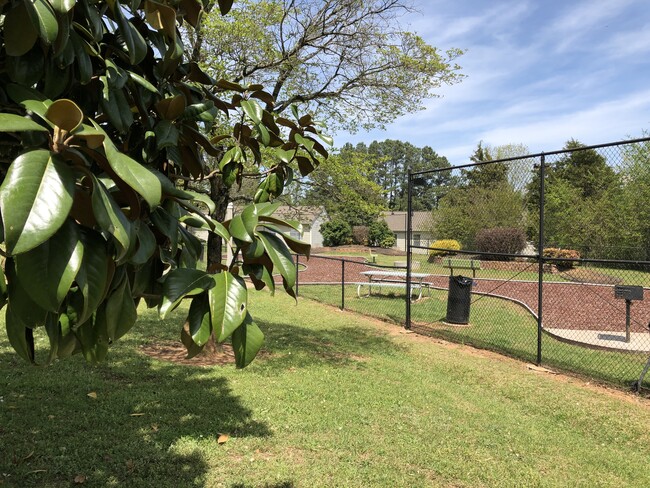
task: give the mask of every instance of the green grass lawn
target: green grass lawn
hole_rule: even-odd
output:
[[[413,327],[417,332],[455,342],[472,345],[506,354],[527,361],[537,361],[537,323],[535,318],[521,306],[502,299],[487,297],[479,298],[473,295],[470,318],[471,327],[448,326],[441,323],[446,317],[447,290],[432,290],[431,296],[412,304],[411,308]],[[636,381],[648,358],[648,354],[638,354],[590,349],[561,342],[545,334],[542,339],[542,361],[545,366],[558,368],[626,388]],[[401,324],[405,321],[404,292],[357,298],[356,286],[346,286],[345,309]],[[341,306],[341,286],[305,285],[299,290],[302,296],[335,306]],[[650,373],[643,383],[650,388]]]
[[[580,382],[531,371],[523,363],[401,332],[400,328],[302,299],[298,306],[285,296],[256,295],[250,308],[268,338],[263,355],[244,371],[228,365],[210,368],[176,365],[152,359],[138,352],[138,347],[153,340],[168,341],[176,338],[183,311],[160,323],[153,312],[144,312],[135,330],[112,349],[107,362],[93,367],[77,357],[42,368],[24,364],[10,349],[3,336],[0,347],[0,486],[36,487],[75,486],[74,478],[83,474],[83,486],[176,487],[214,487],[529,486],[649,486],[650,408],[647,401],[582,386]],[[217,443],[220,433],[231,436],[224,444]]]

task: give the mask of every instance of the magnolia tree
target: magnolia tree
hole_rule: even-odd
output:
[[[205,5],[196,0],[149,1],[13,0],[2,3],[0,95],[0,238],[0,305],[6,309],[6,332],[12,347],[26,360],[35,361],[34,330],[42,326],[50,341],[46,361],[81,352],[88,361],[103,360],[109,347],[135,324],[141,299],[165,318],[185,298],[191,302],[181,336],[190,357],[199,353],[212,336],[219,342],[231,339],[238,367],[247,366],[260,348],[264,338],[248,311],[246,275],[258,289],[275,287],[273,275],[281,276],[284,289],[293,296],[296,277],[291,251],[308,255],[310,247],[281,231],[299,224],[275,219],[273,202],[296,171],[307,175],[327,152],[318,140],[329,142],[309,115],[278,118],[272,114],[273,98],[259,85],[244,85],[211,78],[187,57],[178,29],[198,25]],[[229,186],[241,181],[244,164],[257,163],[263,176],[252,204],[229,221],[219,222],[209,216],[214,202],[187,189],[188,181],[204,179],[203,153],[218,159],[221,177]],[[203,244],[189,231],[189,227],[205,229],[231,244],[237,259],[206,272],[196,268]],[[218,0],[219,11],[226,15],[233,1]],[[232,127],[228,132],[213,136],[216,127]]]

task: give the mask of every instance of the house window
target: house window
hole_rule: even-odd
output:
[[[296,230],[294,230],[292,229],[289,234],[290,234],[290,237],[300,240],[301,238],[301,233]]]
[[[421,234],[413,234],[413,240],[412,245],[415,246],[420,246],[421,244]]]

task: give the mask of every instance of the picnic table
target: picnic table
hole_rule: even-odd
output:
[[[375,288],[380,290],[383,288],[406,288],[406,283],[407,271],[392,271],[371,270],[359,273],[369,278],[367,282],[357,282],[357,295],[361,299],[361,290],[363,286],[368,286],[368,296],[372,295],[372,289]],[[430,285],[422,280],[429,275],[426,273],[411,273],[411,290],[418,290],[418,299],[422,298],[422,291],[425,287],[430,295]]]

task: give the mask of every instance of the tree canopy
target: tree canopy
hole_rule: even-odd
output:
[[[299,226],[273,217],[275,199],[296,171],[306,176],[328,152],[318,140],[327,141],[310,115],[300,115],[294,107],[290,116],[280,119],[261,105],[273,107],[272,96],[262,85],[214,79],[188,58],[180,33],[181,25],[191,31],[201,19],[203,5],[195,0],[166,4],[152,1],[121,3],[117,0],[65,2],[38,0],[2,3],[0,98],[0,189],[1,237],[0,306],[6,306],[7,335],[14,349],[27,360],[36,361],[34,330],[44,330],[50,342],[48,360],[81,352],[89,361],[102,360],[111,345],[134,325],[140,300],[157,307],[163,319],[185,298],[192,300],[181,336],[190,356],[199,353],[211,336],[232,342],[238,367],[250,363],[263,343],[263,336],[248,311],[248,291],[242,278],[247,275],[258,290],[265,287],[275,290],[274,273],[281,275],[285,291],[293,295],[296,273],[289,250],[307,255],[310,247],[281,232],[279,225]],[[245,164],[252,163],[264,169],[253,203],[229,221],[219,222],[209,216],[215,202],[187,189],[188,182],[205,178],[203,152],[218,160],[216,170],[226,186],[240,181]],[[200,227],[232,244],[243,261],[227,263],[207,273],[196,268],[202,245],[187,227]],[[204,136],[215,126],[231,128],[213,138]],[[232,1],[218,0],[220,15],[229,11]]]
[[[382,126],[400,116],[422,108],[422,100],[436,96],[436,91],[441,85],[457,83],[461,78],[456,60],[462,54],[461,50],[453,48],[443,51],[429,45],[418,35],[403,29],[398,22],[400,16],[411,10],[409,3],[402,0],[243,0],[237,3],[227,18],[212,12],[204,21],[200,38],[193,38],[205,46],[202,63],[219,76],[225,75],[239,82],[247,82],[252,78],[269,87],[276,103],[265,108],[280,114],[293,104],[304,105],[330,125],[352,130]]]
[[[375,157],[365,152],[358,151],[349,144],[343,147],[338,153],[330,155],[327,160],[320,164],[318,170],[311,173],[304,184],[306,190],[304,196],[299,203],[310,205],[323,205],[330,218],[343,220],[351,226],[366,226],[377,219],[380,214],[386,207],[382,188],[374,180],[378,163]]]

